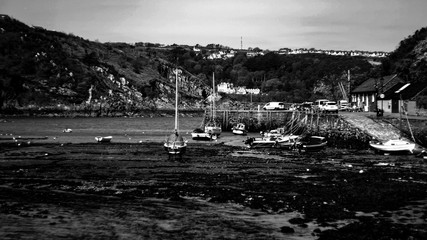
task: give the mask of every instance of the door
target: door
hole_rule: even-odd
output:
[[[395,99],[393,99],[391,100],[392,104],[392,113],[399,113],[399,100]]]

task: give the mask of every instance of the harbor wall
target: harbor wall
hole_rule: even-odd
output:
[[[301,134],[308,134],[324,136],[328,139],[329,146],[347,148],[352,148],[363,149],[369,147],[369,142],[372,138],[365,130],[357,127],[338,114],[331,114],[308,111],[293,111],[289,110],[275,111],[271,111],[235,110],[217,110],[214,115],[216,121],[222,124],[223,131],[231,131],[232,127],[239,123],[245,123],[249,132],[255,132],[266,131],[279,128],[284,128],[284,133]],[[207,111],[204,118],[206,122],[212,117],[211,113]]]

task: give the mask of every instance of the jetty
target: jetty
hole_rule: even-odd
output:
[[[250,132],[256,132],[280,128],[284,128],[285,132],[299,134],[303,132],[322,135],[328,137],[329,141],[338,147],[342,145],[342,140],[346,140],[358,142],[356,145],[364,145],[372,139],[384,140],[391,139],[403,139],[413,141],[402,136],[400,129],[387,122],[375,117],[372,114],[360,112],[323,113],[312,111],[303,111],[281,110],[270,111],[264,110],[216,110],[216,121],[221,122],[224,131],[230,131],[233,126],[239,123],[244,123]],[[210,113],[205,111],[205,119],[207,119]]]
[[[343,119],[355,127],[360,129],[364,131],[369,135],[374,138],[379,139],[397,139],[401,138],[401,133],[399,129],[392,125],[383,121],[374,121],[374,119],[362,114],[342,114]],[[404,138],[407,140],[409,139]]]

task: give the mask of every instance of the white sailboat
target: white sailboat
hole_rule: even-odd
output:
[[[384,141],[377,140],[373,140],[369,142],[370,146],[378,152],[390,153],[393,152],[408,152],[412,153],[415,147],[415,143],[412,143],[406,140],[400,139],[393,139]]]
[[[222,131],[222,127],[221,126],[216,120],[215,102],[216,98],[215,91],[215,77],[213,72],[213,89],[211,97],[211,116],[208,122],[205,123],[204,128],[205,129],[197,128],[192,132],[192,139],[195,140],[215,140],[220,135]]]
[[[180,157],[185,153],[187,145],[187,142],[181,134],[179,134],[178,110],[178,70],[176,67],[175,72],[176,87],[175,106],[175,124],[174,133],[168,136],[166,140],[165,139],[164,147],[167,152],[170,156],[180,156]]]

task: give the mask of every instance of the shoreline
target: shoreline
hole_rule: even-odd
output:
[[[175,109],[147,109],[136,112],[117,112],[99,113],[99,111],[72,111],[68,110],[48,109],[35,110],[33,109],[20,109],[22,110],[6,111],[0,111],[0,118],[5,117],[57,117],[68,118],[85,117],[89,118],[104,117],[109,117],[113,118],[120,117],[132,117],[136,118],[141,117],[172,117],[175,113]],[[185,117],[200,117],[204,116],[205,110],[201,109],[197,109],[185,110],[179,110],[180,116]]]

